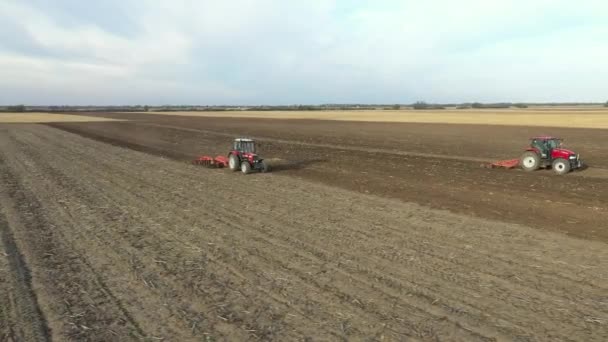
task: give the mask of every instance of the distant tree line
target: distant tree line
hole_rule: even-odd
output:
[[[401,105],[397,104],[393,105],[389,107],[384,107],[381,109],[386,110],[399,110],[401,109]]]
[[[476,102],[472,103],[459,104],[456,108],[459,109],[472,109],[470,108],[477,109],[505,109],[513,107],[520,108],[528,108],[528,105],[523,103],[491,103],[487,104]]]
[[[450,107],[456,107],[456,109],[504,109],[512,107],[521,108],[528,108],[528,105],[521,103],[514,103],[516,104],[508,103],[490,103],[486,104],[477,102],[471,103],[464,103],[456,105],[452,104],[447,105],[445,104],[429,104],[423,101],[418,101],[412,105],[412,108],[418,110],[431,110],[444,109],[449,106]]]
[[[608,101],[602,104],[594,103],[511,103],[507,102],[495,103],[483,103],[477,102],[467,103],[431,104],[424,101],[418,101],[410,105],[392,104],[332,104],[310,105],[249,105],[239,106],[217,105],[207,105],[203,106],[197,105],[166,105],[158,106],[140,105],[118,106],[34,106],[18,105],[0,106],[0,112],[71,112],[137,112],[160,111],[171,112],[182,111],[201,112],[242,111],[313,111],[326,110],[331,111],[382,110],[399,110],[405,108],[412,108],[416,110],[442,110],[448,107],[459,109],[505,109],[513,107],[518,108],[526,108],[530,105],[555,106],[602,105],[608,109]]]
[[[247,108],[248,111],[310,111],[323,110],[323,108],[319,106],[309,105],[296,105],[294,106],[255,106]]]
[[[27,109],[25,105],[14,105],[12,106],[8,106],[6,107],[1,111],[6,112],[26,112]]]
[[[506,103],[505,103],[485,104],[476,102],[471,105],[472,108],[477,109],[501,109],[510,108],[512,104]]]
[[[445,107],[441,105],[433,104],[429,104],[423,101],[418,101],[412,105],[412,108],[416,110],[441,110],[445,109]]]

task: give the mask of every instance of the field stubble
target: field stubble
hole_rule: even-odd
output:
[[[109,339],[172,338],[178,340],[222,339],[299,340],[373,339],[524,340],[548,339],[602,341],[607,337],[608,250],[604,243],[574,239],[522,226],[484,220],[429,209],[413,204],[351,192],[275,174],[242,177],[223,171],[202,169],[90,140],[48,127],[31,125],[2,128],[0,156],[2,171],[9,188],[1,190],[5,205],[16,207],[9,220],[18,246],[30,265],[40,304],[55,339]]]
[[[497,110],[487,109],[465,110],[399,110],[321,111],[232,111],[210,112],[146,112],[141,114],[201,117],[221,117],[271,119],[302,119],[344,121],[410,123],[459,124],[498,125],[538,127],[589,128],[608,129],[608,109],[600,107],[591,109],[586,108],[578,109],[556,109],[552,110],[544,109],[511,109]]]
[[[61,122],[94,122],[117,121],[120,119],[113,119],[96,116],[65,114],[41,113],[27,112],[29,113],[0,113],[0,124],[15,123],[38,123]]]

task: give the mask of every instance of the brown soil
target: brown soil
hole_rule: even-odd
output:
[[[31,277],[24,280],[28,301],[16,302],[16,309],[4,310],[18,322],[0,325],[0,337],[13,336],[15,340],[28,340],[15,331],[29,322],[42,325],[41,340],[208,340],[452,340],[459,341],[536,340],[605,341],[608,337],[608,250],[603,242],[586,241],[536,229],[429,209],[412,203],[353,192],[297,179],[323,163],[284,167],[281,172],[244,176],[223,170],[205,169],[98,142],[43,125],[0,127],[0,161],[2,212],[7,219],[2,232],[11,234],[15,251],[23,262],[9,272],[9,281],[20,281],[22,272],[31,271]],[[168,151],[172,138],[169,134],[157,138],[159,151]],[[2,268],[15,254],[9,251],[11,243],[3,240]],[[30,303],[42,313],[37,317],[26,313]],[[10,301],[2,291],[0,308]],[[202,135],[201,144],[218,136]],[[182,131],[163,130],[179,137]]]
[[[123,120],[127,119],[139,122],[223,132],[231,135],[238,134],[290,140],[301,142],[376,148],[398,151],[409,151],[487,159],[518,157],[528,142],[529,137],[537,135],[553,135],[565,138],[565,144],[580,153],[589,164],[595,167],[608,168],[608,140],[606,130],[573,128],[497,126],[409,123],[358,122],[319,120],[288,120],[199,117],[118,113],[92,113],[86,115]]]
[[[603,130],[553,129],[538,130],[533,128],[484,126],[366,123],[318,121],[213,118],[134,114],[110,114],[120,118],[137,119],[131,122],[74,124],[62,123],[53,126],[89,137],[187,162],[200,154],[225,154],[234,136],[251,136],[259,138],[261,154],[274,164],[276,172],[350,190],[403,200],[474,216],[522,224],[567,234],[586,239],[608,241],[608,164],[608,140]],[[579,152],[591,168],[564,176],[556,176],[548,169],[530,174],[517,170],[491,170],[480,168],[481,161],[518,157],[529,136],[542,133],[558,135],[566,138],[569,146]]]

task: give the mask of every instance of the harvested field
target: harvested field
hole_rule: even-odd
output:
[[[224,117],[278,119],[304,119],[350,121],[380,122],[421,123],[465,124],[504,125],[534,127],[598,128],[603,129],[608,129],[608,109],[602,107],[582,108],[572,109],[549,109],[543,108],[533,109],[503,109],[449,110],[387,110],[335,111],[235,111],[209,112],[146,112],[141,114],[201,117]]]
[[[40,113],[0,113],[0,123],[38,123],[61,122],[93,122],[112,121],[116,121],[116,119],[111,119],[98,116],[70,115],[62,114]]]
[[[220,170],[205,169],[84,138],[65,131],[42,125],[0,125],[0,173],[4,186],[0,192],[3,220],[2,228],[4,258],[0,257],[2,277],[0,289],[13,288],[20,282],[27,291],[19,302],[0,292],[0,315],[11,318],[0,325],[0,337],[23,341],[31,331],[14,322],[26,322],[41,329],[38,338],[61,340],[350,340],[541,340],[604,341],[608,336],[608,249],[605,242],[578,239],[534,228],[425,208],[416,204],[336,188],[300,179],[286,171],[247,177]],[[171,139],[166,134],[163,146],[168,149]],[[31,273],[31,279],[18,275]]]

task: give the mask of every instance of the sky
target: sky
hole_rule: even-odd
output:
[[[93,1],[71,0],[0,0],[0,105],[18,104],[41,105],[179,105],[263,105],[346,103],[411,103],[417,101],[440,103],[483,102],[604,102],[608,99],[608,1],[515,0],[505,1],[473,0],[375,0],[213,0],[115,0]]]

